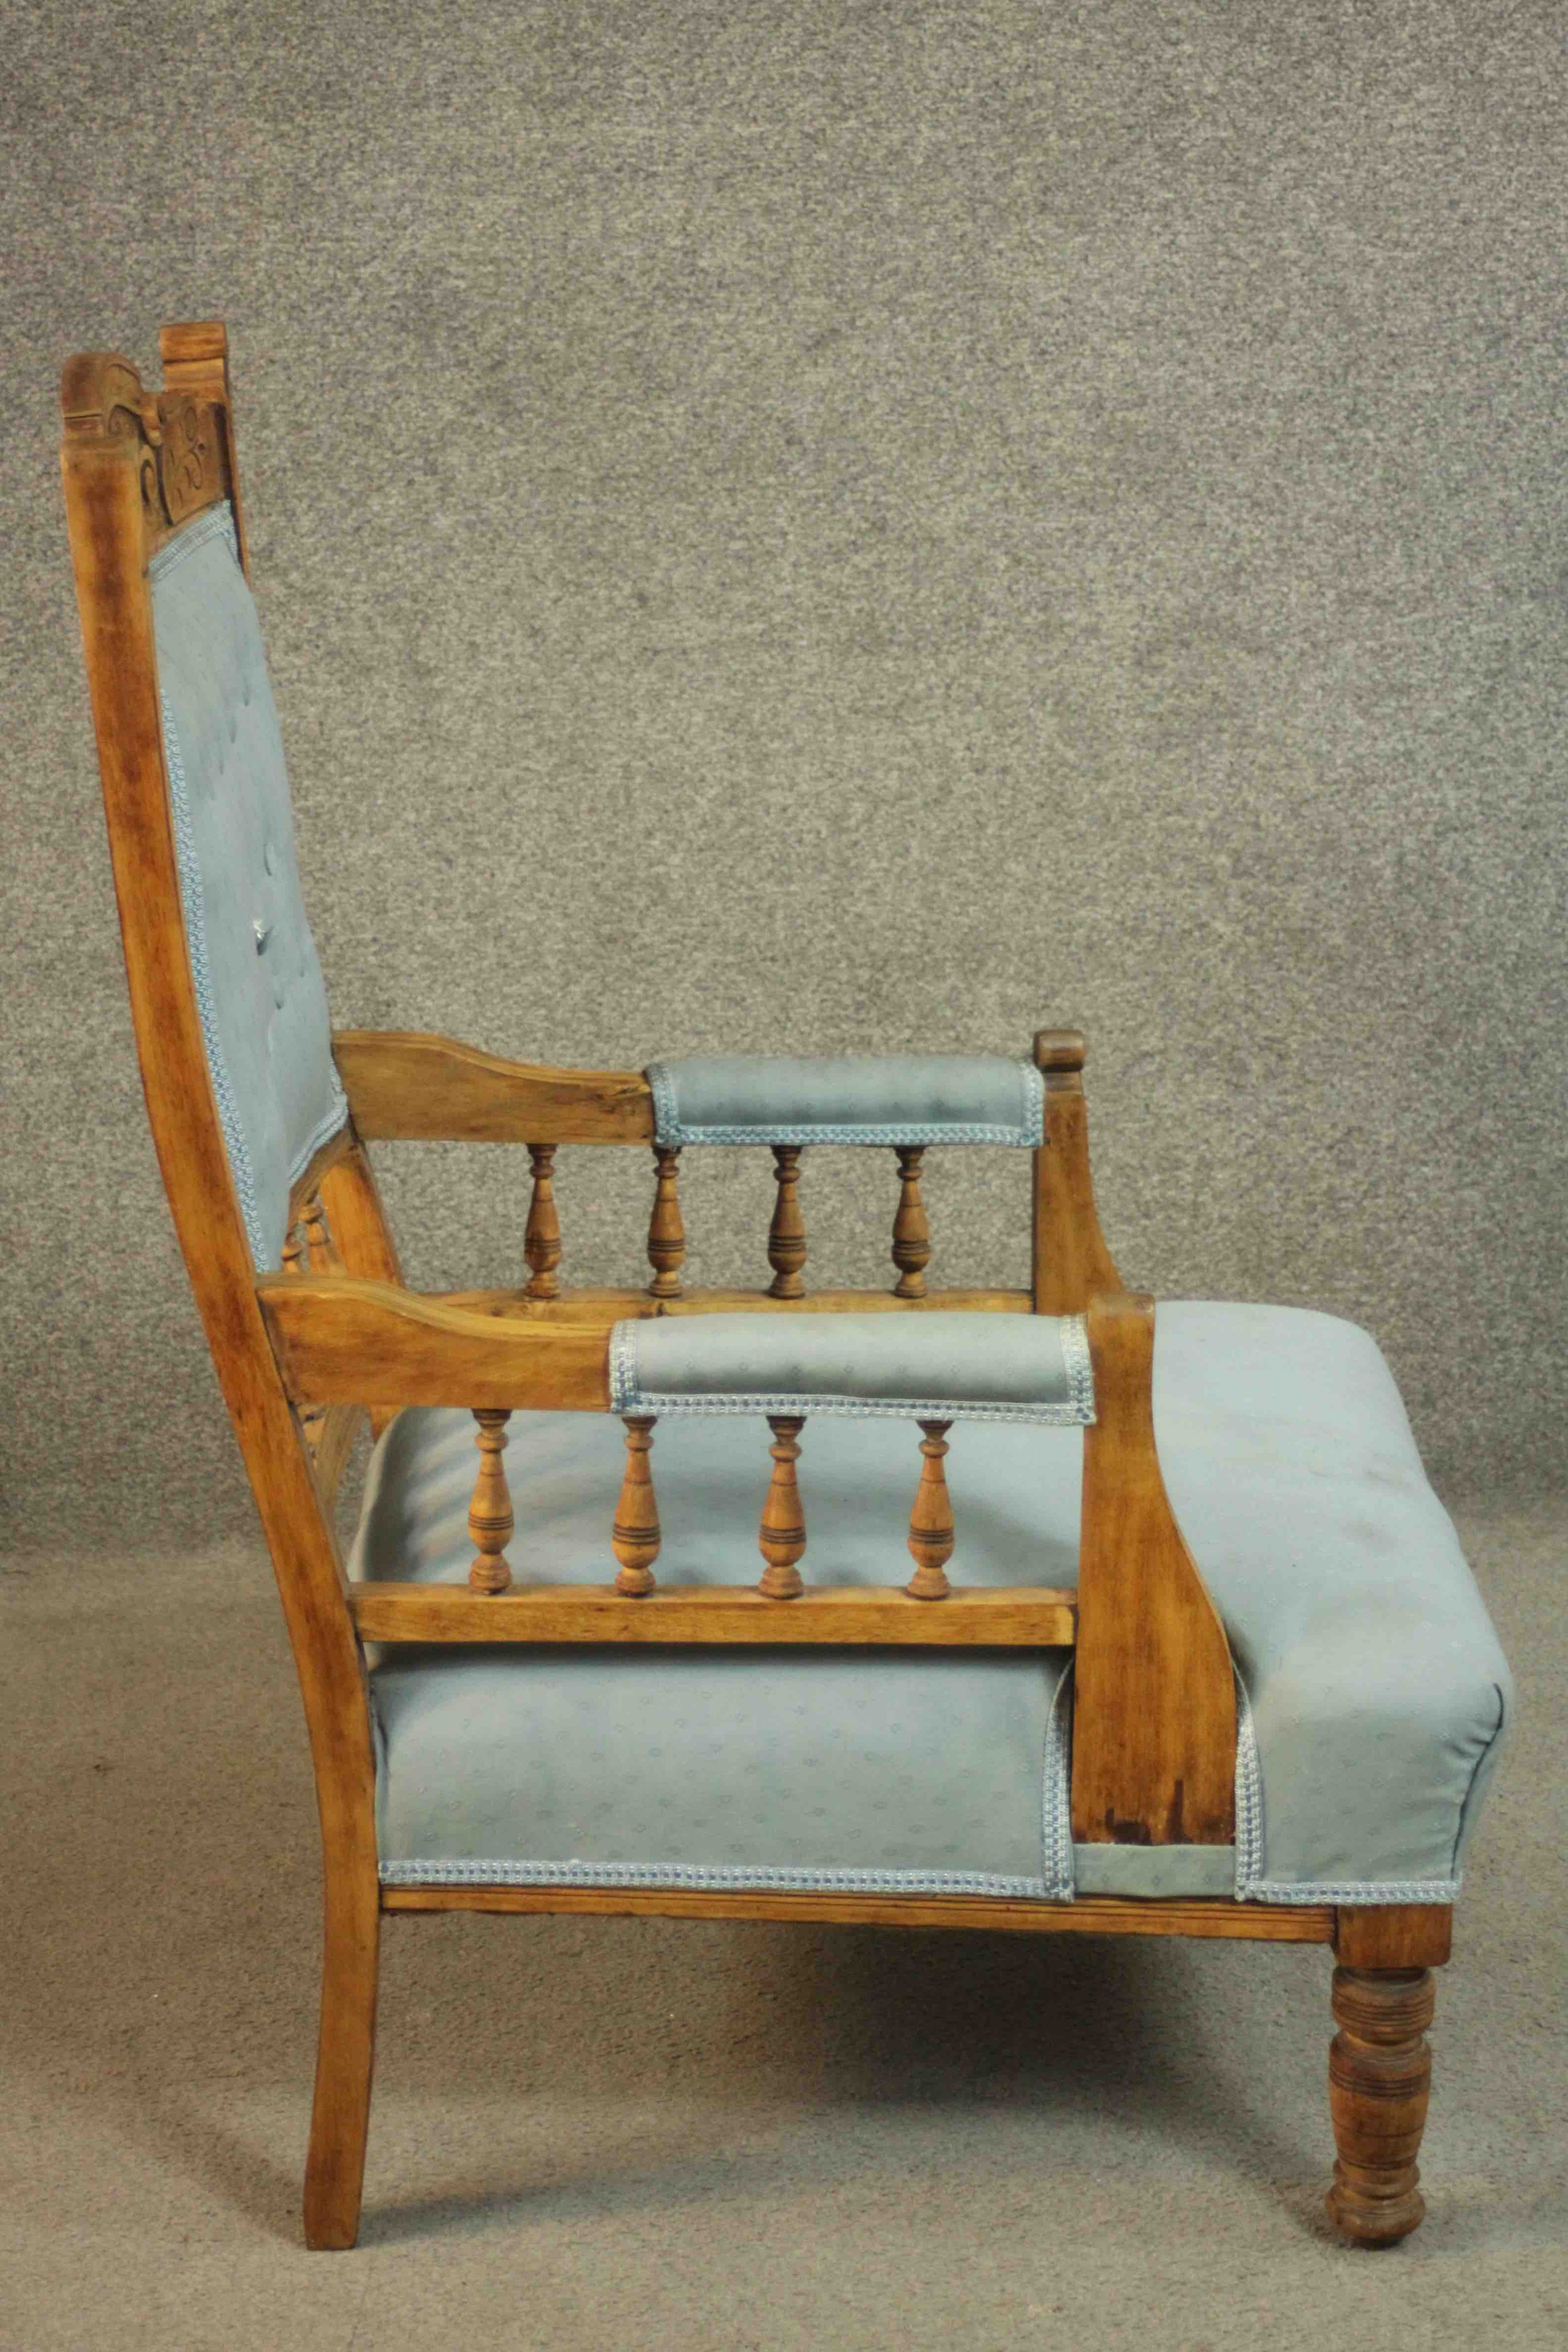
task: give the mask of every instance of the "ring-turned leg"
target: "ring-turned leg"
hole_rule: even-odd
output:
[[[317,2251],[352,2248],[358,2235],[371,2093],[375,2031],[380,1916],[377,1884],[347,1873],[335,1884],[329,1867],[321,2017],[312,2119],[304,2187],[303,2222],[306,2245]]]
[[[1371,2246],[1391,2244],[1417,2229],[1425,2214],[1416,2161],[1426,2116],[1431,2064],[1425,2032],[1434,2014],[1436,1990],[1426,1969],[1367,1969],[1341,1966],[1333,1972],[1332,2008],[1339,2031],[1331,2045],[1329,2068],[1331,2107],[1338,2154],[1327,2210],[1337,2227],[1356,2243]]]

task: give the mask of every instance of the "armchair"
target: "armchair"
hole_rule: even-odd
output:
[[[314,1758],[324,1864],[324,1969],[304,2220],[310,2246],[352,2246],[359,2226],[383,1920],[445,1909],[647,1913],[1317,1942],[1334,1948],[1333,2220],[1352,2241],[1388,2243],[1417,2226],[1432,1969],[1447,1960],[1463,1847],[1483,1802],[1510,1698],[1507,1668],[1376,1347],[1353,1326],[1296,1309],[1153,1301],[1124,1291],[1100,1231],[1089,1174],[1081,1034],[1046,1029],[1029,1055],[652,1063],[646,1072],[540,1068],[425,1034],[332,1032],[298,882],[280,742],[249,587],[224,329],[209,322],[164,329],[161,394],[117,354],[73,358],[62,379],[66,503],[132,1009],[149,1114],[182,1249],[272,1555]],[[423,1297],[405,1287],[365,1146],[384,1139],[491,1139],[527,1147],[532,1184],[519,1287]],[[937,1288],[921,1179],[925,1151],[978,1140],[1016,1146],[1032,1173],[1033,1270],[1028,1291]],[[643,1148],[652,1160],[647,1281],[613,1290],[568,1287],[553,1162],[562,1143]],[[704,1148],[770,1150],[776,1181],[765,1291],[688,1288],[679,1160]],[[890,1151],[891,1286],[863,1294],[811,1287],[803,1159],[818,1143]],[[334,1497],[363,1414],[376,1440],[348,1557],[334,1535]]]

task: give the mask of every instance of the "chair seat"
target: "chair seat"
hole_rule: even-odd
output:
[[[1014,1895],[1229,1895],[1279,1903],[1450,1901],[1510,1699],[1506,1664],[1447,1517],[1426,1483],[1396,1388],[1373,1340],[1352,1324],[1301,1309],[1172,1302],[1158,1308],[1154,1379],[1156,1439],[1173,1507],[1226,1626],[1243,1690],[1236,1849],[1072,1845],[1067,1803],[1071,1653],[674,1649],[386,1648],[372,1664],[382,1870],[386,1880],[799,1887]],[[1082,1438],[1079,1428],[977,1423],[955,1429],[947,1466],[957,1528],[955,1583],[1076,1582]],[[802,1572],[823,1584],[899,1584],[910,1573],[904,1539],[919,1465],[914,1428],[889,1419],[809,1419],[799,1469],[810,1544]],[[620,1423],[598,1414],[516,1413],[506,1459],[518,1519],[510,1554],[515,1580],[607,1582],[615,1572],[608,1538],[624,1461]],[[374,1455],[350,1571],[368,1579],[463,1581],[472,1552],[465,1527],[477,1458],[467,1412],[410,1409],[391,1424]],[[663,1538],[661,1583],[751,1583],[761,1571],[756,1533],[768,1468],[764,1423],[728,1415],[661,1423],[653,1456]]]

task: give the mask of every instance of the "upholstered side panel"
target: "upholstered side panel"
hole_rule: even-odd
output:
[[[417,1661],[387,1659],[375,1674],[375,1713],[395,1769],[381,1775],[380,1836],[387,1877],[493,1877],[495,1857],[510,1864],[505,1876],[600,1883],[813,1885],[1042,1895],[1042,1758],[1054,1678],[1041,1660],[970,1654],[933,1665],[911,1653],[693,1651],[566,1653],[521,1689],[515,1662],[488,1651],[459,1654],[437,1684]]]
[[[806,1652],[411,1653],[386,1648],[371,1676],[381,1740],[380,1825],[385,1874],[722,1885],[769,1884],[1046,1895],[1068,1891],[1058,1820],[1064,1815],[1065,1760],[1049,1719],[1066,1654]],[[519,1584],[541,1578],[604,1582],[615,1572],[608,1538],[625,1455],[619,1423],[586,1415],[517,1414],[507,1455],[519,1523],[510,1554]],[[832,1583],[898,1584],[910,1573],[904,1533],[921,1465],[916,1431],[907,1423],[827,1422],[806,1430],[801,1468],[810,1539],[806,1572]],[[770,1467],[764,1423],[685,1420],[658,1433],[653,1458],[664,1539],[658,1572],[671,1583],[748,1583],[762,1572],[756,1531]],[[378,1448],[350,1573],[426,1580],[464,1575],[476,1450],[468,1415],[420,1410],[399,1415]],[[960,1534],[954,1573],[977,1582],[1059,1581],[1072,1562],[1020,1503],[1018,1476],[996,1478],[997,1458],[1042,1433],[984,1426],[955,1434],[948,1465]]]
[[[702,1057],[650,1065],[647,1074],[654,1096],[658,1140],[665,1144],[830,1143],[900,1145],[962,1144],[1038,1145],[1043,1136],[1043,1079],[1032,1064],[988,1055],[907,1055],[822,1057],[755,1056]]]
[[[212,1083],[251,1250],[258,1270],[279,1265],[290,1185],[348,1113],[332,1061],[325,990],[300,895],[286,771],[254,602],[237,561],[229,510],[205,511],[153,558],[151,578],[165,749],[187,938]]]
[[[1092,1368],[1083,1318],[1014,1316],[956,1312],[930,1317],[854,1314],[818,1317],[749,1314],[626,1320],[613,1327],[610,1347],[612,1406],[616,1412],[834,1414],[1082,1425],[1094,1419]]]

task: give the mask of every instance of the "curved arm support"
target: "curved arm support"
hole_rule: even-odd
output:
[[[384,1283],[340,1276],[301,1276],[269,1275],[258,1281],[257,1293],[286,1389],[296,1404],[445,1405],[490,1409],[608,1411],[607,1334],[605,1328],[515,1320],[482,1314]]]
[[[1237,1718],[1233,1670],[1225,1631],[1171,1509],[1156,1455],[1152,1405],[1155,1302],[1147,1296],[1111,1295],[1092,1298],[1087,1310],[1098,1420],[1085,1433],[1072,1769],[1073,1835],[1079,1842],[1151,1844],[1232,1843]]]

